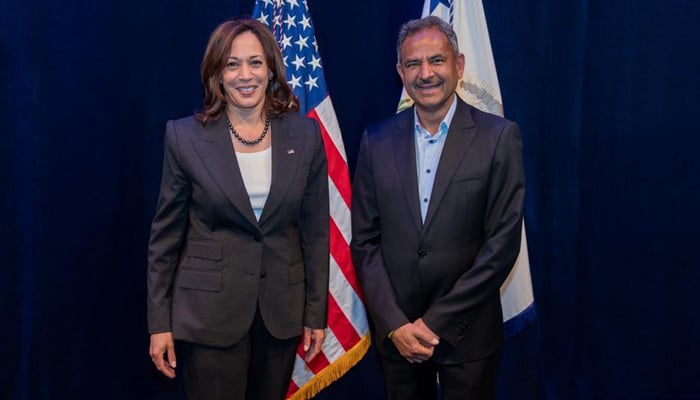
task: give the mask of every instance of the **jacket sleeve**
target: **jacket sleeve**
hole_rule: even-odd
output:
[[[300,229],[304,258],[306,282],[306,299],[303,325],[315,329],[325,328],[327,323],[329,268],[329,206],[328,173],[327,161],[320,130],[316,121],[311,120],[313,128],[314,142],[313,150],[314,154],[301,207],[300,222]]]
[[[351,242],[352,258],[365,294],[366,303],[379,337],[386,337],[392,331],[410,321],[399,307],[384,264],[381,246],[381,223],[374,184],[368,133],[364,132],[362,139],[353,184],[352,209],[352,225],[353,237]]]
[[[488,188],[483,230],[485,240],[471,268],[461,275],[448,293],[435,301],[424,315],[423,319],[427,326],[448,343],[455,345],[469,328],[487,304],[499,293],[499,289],[507,277],[517,258],[520,247],[524,197],[524,173],[522,159],[522,148],[519,130],[516,124],[508,121],[499,135],[489,171]]]
[[[148,251],[147,286],[147,308],[148,328],[150,333],[154,333],[171,331],[171,305],[172,287],[184,237],[186,233],[191,189],[191,185],[179,161],[179,144],[173,121],[168,121],[165,134],[162,176],[156,213],[152,222]]]

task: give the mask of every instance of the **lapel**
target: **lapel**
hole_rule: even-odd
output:
[[[458,98],[457,99],[458,103],[448,133],[438,166],[424,225],[423,234],[425,232],[431,221],[442,199],[457,168],[464,158],[471,144],[475,134],[476,128],[468,105]]]
[[[272,142],[271,146],[272,156],[272,177],[270,190],[259,221],[261,227],[271,216],[284,198],[289,187],[294,177],[301,158],[304,154],[305,149],[302,142],[296,139],[297,134],[289,127],[289,123],[285,123],[285,117],[271,119],[271,124],[272,134],[271,138]]]
[[[394,154],[394,164],[402,186],[404,195],[417,230],[421,231],[423,223],[421,218],[417,178],[415,150],[415,130],[413,118],[413,108],[410,108],[398,116],[397,120],[392,133],[392,148],[389,152]]]
[[[223,117],[206,124],[199,139],[192,140],[195,148],[209,173],[234,206],[254,228],[259,229],[241,174],[229,132]]]

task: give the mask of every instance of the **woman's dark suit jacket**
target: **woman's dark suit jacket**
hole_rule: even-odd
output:
[[[150,333],[172,331],[175,339],[213,346],[226,347],[238,342],[249,330],[258,305],[264,323],[271,334],[281,340],[301,335],[302,327],[322,328],[326,327],[329,253],[329,223],[327,165],[321,133],[316,122],[293,113],[271,120],[272,181],[269,194],[259,221],[255,217],[241,175],[225,120],[221,118],[203,125],[193,117],[167,122],[163,170],[157,210],[153,220],[148,253],[148,321]]]

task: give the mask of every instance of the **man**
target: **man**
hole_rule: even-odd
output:
[[[456,97],[455,88],[463,73],[465,58],[459,52],[456,36],[452,28],[436,16],[405,23],[399,34],[397,71],[416,106],[368,128],[363,135],[353,186],[353,257],[375,327],[375,341],[382,358],[389,399],[435,399],[438,379],[444,399],[494,399],[500,348],[503,338],[499,289],[512,267],[519,252],[524,194],[524,180],[519,129],[516,124],[499,117],[479,111]]]

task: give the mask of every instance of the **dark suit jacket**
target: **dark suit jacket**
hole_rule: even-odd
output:
[[[272,178],[270,191],[259,222],[255,218],[240,172],[230,136],[223,118],[203,125],[192,117],[167,122],[163,171],[157,211],[153,220],[148,255],[148,320],[150,333],[172,331],[175,339],[213,346],[229,346],[240,340],[250,328],[258,303],[264,323],[274,337],[285,339],[300,335],[304,326],[323,329],[326,325],[329,251],[328,181],[325,152],[319,128],[316,122],[293,113],[271,120]]]
[[[482,112],[459,100],[439,163],[425,223],[421,220],[416,171],[413,108],[367,128],[363,136],[353,184],[352,222],[353,230],[352,251],[353,257],[375,327],[376,343],[381,354],[392,357],[401,357],[387,336],[389,332],[420,317],[442,339],[433,356],[436,362],[452,363],[473,360],[493,353],[502,343],[502,319],[499,289],[512,267],[519,252],[524,194],[524,181],[519,130],[516,124],[502,118]]]

